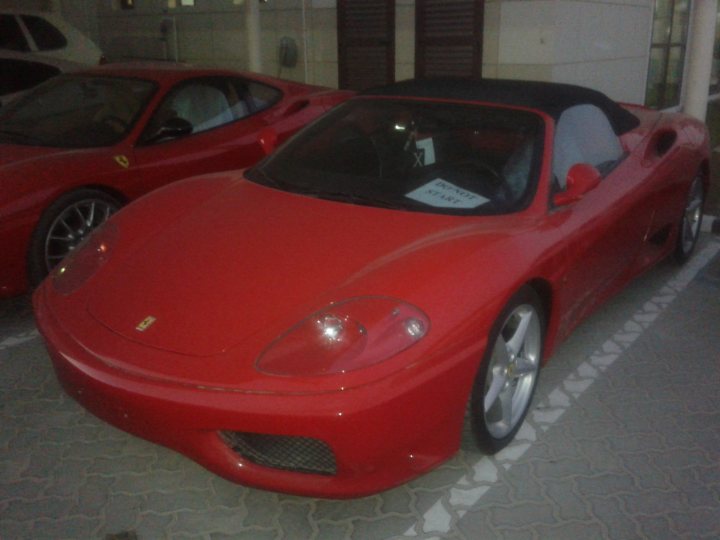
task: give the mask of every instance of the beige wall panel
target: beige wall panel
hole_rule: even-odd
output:
[[[551,65],[533,64],[513,64],[509,65],[497,65],[497,78],[508,79],[522,79],[544,81],[553,81],[553,71]]]
[[[166,46],[171,47],[173,43],[166,43],[161,40],[160,28],[161,16],[136,14],[132,16],[101,17],[99,21],[101,41],[100,46],[111,61],[127,59],[166,59]]]
[[[279,50],[278,49],[280,37],[278,26],[278,12],[274,10],[260,9],[260,33],[261,59],[264,73],[273,76],[277,76],[279,64],[278,61]],[[245,57],[247,60],[247,38],[243,27],[239,38],[243,41],[243,49],[245,52]],[[247,70],[247,61],[241,64],[241,69]]]
[[[648,0],[622,1],[535,0],[531,2],[507,0],[501,3],[499,27],[498,73],[499,77],[522,78],[574,83],[597,88],[620,100],[643,102],[649,44],[649,32],[652,19],[652,5]],[[486,39],[490,31],[490,17],[486,23]]]
[[[492,79],[499,78],[498,71],[498,64],[486,64],[484,63],[482,67],[483,78],[487,78]]]
[[[211,15],[213,32],[212,41],[212,48],[211,55],[219,62],[231,61],[235,65],[246,65],[247,61],[247,39],[245,31],[245,17],[242,11],[228,13],[216,14]]]
[[[312,52],[311,58],[315,62],[322,62],[324,63],[333,62],[337,64],[338,60],[336,9],[317,9],[312,12],[311,48]]]
[[[177,26],[177,37],[179,53],[179,58],[184,61],[192,59],[197,63],[204,63],[213,59],[214,47],[214,39],[215,35],[212,15],[202,14],[184,14],[176,16]]]
[[[499,57],[499,46],[501,15],[501,2],[486,2],[484,11],[483,48],[483,76],[484,74],[485,63],[497,64]]]
[[[399,81],[414,78],[415,72],[414,63],[396,63],[395,70],[395,77],[396,81]]]
[[[553,80],[583,85],[597,89],[605,93],[612,98],[619,101],[633,103],[644,103],[644,90],[647,66],[645,59],[640,58],[636,59],[620,59],[553,66]]]
[[[555,41],[555,62],[559,63],[614,59],[646,56],[648,47],[648,30],[652,12],[650,8],[641,6],[630,6],[605,3],[567,1],[558,3],[557,18],[557,31]]]
[[[53,0],[0,0],[0,10],[5,9],[20,9],[42,11],[52,11],[56,8]]]
[[[501,4],[498,60],[498,64],[550,64],[554,62],[555,54],[554,40],[557,31],[556,24],[556,10],[557,2],[553,0],[537,0],[533,1],[506,1]]]
[[[329,63],[322,62],[314,64],[313,77],[313,84],[337,88],[338,84],[338,70],[337,63]]]
[[[401,80],[398,71],[401,65],[410,64],[414,67],[412,70],[414,74],[415,44],[415,9],[414,5],[397,5],[395,14],[396,20],[395,50],[396,70],[396,79]]]

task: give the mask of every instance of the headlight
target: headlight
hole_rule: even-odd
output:
[[[59,265],[52,272],[52,282],[55,290],[62,294],[69,294],[76,290],[101,268],[109,258],[118,235],[117,227],[111,222],[106,222],[95,230],[71,253],[63,259]]]
[[[388,359],[411,346],[425,336],[429,328],[429,321],[426,315],[416,307],[395,299],[384,297],[359,297],[332,304],[306,318],[275,339],[259,356],[256,363],[257,369],[268,374],[290,376],[315,376],[342,373],[367,367]]]

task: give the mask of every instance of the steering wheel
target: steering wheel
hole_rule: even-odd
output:
[[[490,185],[494,189],[495,195],[493,198],[495,202],[500,202],[507,205],[513,201],[514,196],[504,177],[500,171],[483,161],[474,160],[470,163],[474,168],[491,177]]]
[[[477,169],[483,172],[489,173],[494,183],[494,187],[501,184],[504,184],[503,178],[499,171],[498,171],[493,167],[485,162],[481,161],[473,160],[472,162],[472,166]]]

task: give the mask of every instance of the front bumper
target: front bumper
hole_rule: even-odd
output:
[[[357,497],[374,493],[399,485],[433,468],[455,453],[459,444],[465,404],[475,366],[471,359],[442,362],[443,369],[408,369],[375,383],[342,391],[298,394],[244,392],[169,383],[124,372],[103,361],[65,330],[49,308],[45,290],[47,283],[33,296],[38,327],[44,338],[57,376],[65,391],[96,416],[125,431],[180,452],[219,475],[245,485],[301,495],[335,498]],[[317,474],[277,467],[234,450],[228,439],[227,432],[276,436],[284,440],[299,438],[318,441],[331,451],[335,466],[332,473]],[[98,326],[98,333],[108,331]]]

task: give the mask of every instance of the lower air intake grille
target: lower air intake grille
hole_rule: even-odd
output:
[[[336,466],[334,454],[327,444],[317,439],[304,437],[272,435],[227,431],[220,431],[221,438],[236,452],[244,458],[259,465],[280,469],[298,472],[328,475],[336,475]]]

